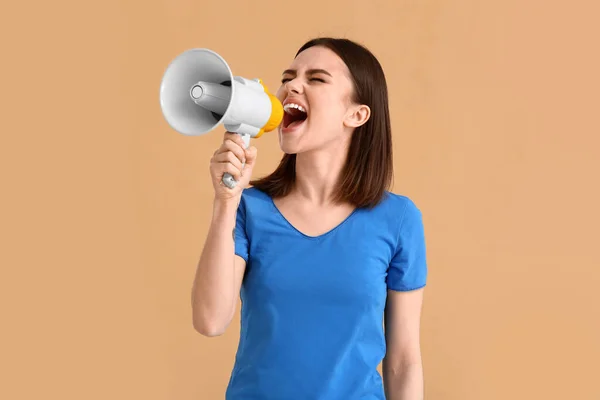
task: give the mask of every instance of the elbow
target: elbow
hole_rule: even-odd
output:
[[[194,328],[197,332],[206,337],[215,337],[223,335],[226,331],[226,327],[221,326],[214,324],[206,324],[194,323]]]
[[[220,336],[224,334],[230,322],[219,321],[215,320],[209,321],[199,318],[194,318],[193,322],[193,326],[196,331],[202,335],[206,337],[215,337]]]
[[[214,337],[221,336],[225,331],[225,329],[220,329],[201,327],[195,326],[195,330],[202,335],[206,337]]]
[[[394,354],[386,354],[383,361],[383,366],[388,374],[392,376],[396,376],[404,374],[408,371],[417,370],[422,369],[422,361],[420,351],[416,349],[413,351],[406,351],[401,354],[395,356]]]
[[[210,309],[203,305],[195,303],[192,298],[192,321],[194,330],[206,337],[216,337],[224,334],[232,319],[233,315],[228,315],[227,318],[223,318],[224,312],[221,310]]]

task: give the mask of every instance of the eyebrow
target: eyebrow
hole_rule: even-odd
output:
[[[332,75],[327,71],[323,69],[311,69],[306,71],[306,73],[309,75],[313,75],[319,73],[321,73],[329,76],[332,77]],[[297,73],[297,71],[296,70],[288,69],[281,74],[284,75],[288,74],[290,75],[294,75],[294,77]]]

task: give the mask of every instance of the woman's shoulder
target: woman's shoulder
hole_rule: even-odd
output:
[[[249,208],[255,210],[260,210],[267,209],[271,207],[272,201],[271,197],[266,193],[262,191],[255,187],[250,186],[243,189],[241,195],[240,206],[244,208]]]
[[[370,213],[373,218],[382,218],[394,224],[400,224],[404,221],[409,220],[421,219],[422,215],[421,210],[414,199],[410,195],[399,193],[395,193],[390,191],[386,191],[383,197],[377,206],[365,212]]]
[[[402,194],[386,191],[382,200],[380,204],[384,208],[402,212],[411,211],[421,211],[415,200],[406,194]]]
[[[261,200],[270,199],[269,195],[263,191],[253,186],[248,186],[242,190],[242,198],[251,199],[259,199]]]

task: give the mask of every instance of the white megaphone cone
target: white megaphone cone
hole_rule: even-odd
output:
[[[248,79],[233,75],[228,65],[220,55],[210,49],[192,49],[184,52],[175,58],[165,71],[160,88],[160,103],[164,118],[173,129],[184,135],[200,135],[210,132],[221,123],[227,131],[241,134],[247,149],[251,137],[258,138],[265,132],[273,131],[283,120],[283,108],[281,102],[270,93],[260,79]],[[233,188],[237,183],[230,174],[225,174],[222,181],[228,188]]]

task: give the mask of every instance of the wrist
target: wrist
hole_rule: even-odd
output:
[[[213,220],[221,220],[224,218],[229,219],[233,217],[235,219],[236,214],[240,199],[241,196],[236,196],[236,197],[224,199],[220,198],[215,198],[213,202]]]

